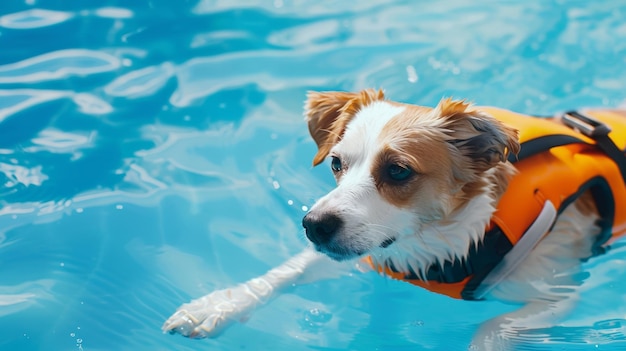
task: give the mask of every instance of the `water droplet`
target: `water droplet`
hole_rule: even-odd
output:
[[[73,333],[70,333],[70,335],[71,337],[75,337],[75,333],[71,332]]]
[[[406,67],[406,71],[408,76],[408,81],[411,83],[415,83],[417,82],[419,78],[415,68],[411,65],[410,65]]]
[[[287,201],[288,205],[291,205],[289,206],[293,205],[294,201],[293,203],[293,200],[289,200]]]
[[[60,264],[61,267],[64,267],[65,265],[64,261],[63,263],[62,261]]]
[[[276,188],[276,190],[280,188],[280,183],[279,185],[278,181],[273,181],[272,184],[274,188],[275,190]]]
[[[424,324],[425,323],[421,320],[416,320],[418,321],[413,321],[411,324],[414,326],[423,326]]]
[[[123,205],[119,204],[117,206],[116,204],[116,209],[120,210],[123,209]]]
[[[74,211],[76,211],[76,213],[83,213],[84,209],[83,211],[83,208],[78,208]]]
[[[301,207],[302,211],[306,211],[304,212],[308,211],[308,207],[304,205]]]
[[[307,311],[306,311],[303,318],[300,322],[301,325],[304,329],[313,330],[320,328],[332,319],[332,314],[329,313],[318,308],[313,308]]]

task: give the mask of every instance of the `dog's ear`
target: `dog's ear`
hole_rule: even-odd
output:
[[[358,93],[342,92],[308,92],[305,104],[305,117],[308,124],[310,134],[318,146],[318,151],[313,160],[313,165],[315,166],[322,162],[328,154],[330,150],[341,138],[349,121],[361,108],[374,101],[383,100],[384,96],[382,90],[377,91],[369,88]]]
[[[473,109],[468,102],[449,99],[442,99],[434,111],[447,121],[443,125],[449,138],[449,143],[463,155],[471,159],[471,167],[480,172],[490,169],[500,162],[505,162],[509,153],[518,154],[520,148],[517,130],[506,125],[484,112]]]

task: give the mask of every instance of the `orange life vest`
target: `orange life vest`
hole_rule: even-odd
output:
[[[550,229],[559,213],[585,191],[590,190],[602,219],[599,223],[602,229],[594,247],[594,254],[602,253],[609,239],[626,233],[626,111],[598,110],[585,111],[585,115],[573,111],[564,114],[561,120],[532,117],[494,108],[481,108],[496,118],[520,131],[521,150],[518,156],[512,155],[509,159],[518,170],[498,204],[483,241],[471,249],[465,261],[446,262],[443,266],[435,265],[422,277],[413,272],[399,272],[389,268],[378,270],[396,279],[403,280],[430,290],[456,298],[471,300],[481,299],[493,284],[510,272]]]

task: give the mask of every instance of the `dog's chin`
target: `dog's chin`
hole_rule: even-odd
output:
[[[337,261],[344,261],[360,257],[369,254],[373,250],[379,248],[384,249],[386,248],[395,242],[396,238],[389,238],[384,241],[376,247],[367,250],[363,249],[356,249],[344,247],[336,245],[314,245],[317,251],[324,254],[330,258]]]
[[[369,251],[352,250],[352,249],[335,246],[321,245],[315,245],[315,249],[319,252],[324,254],[330,258],[336,261],[344,261],[360,257],[366,254]]]

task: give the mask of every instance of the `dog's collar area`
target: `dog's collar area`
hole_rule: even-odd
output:
[[[503,259],[512,249],[513,245],[504,233],[499,227],[495,227],[485,233],[484,239],[476,245],[472,245],[465,259],[462,260],[458,258],[453,261],[446,261],[442,264],[434,264],[428,268],[423,275],[412,270],[404,274],[404,280],[415,282],[423,282],[428,289],[429,282],[434,282],[446,284],[459,284],[471,277],[461,293],[461,298],[469,300],[475,300],[473,293],[487,276]],[[387,265],[392,272],[400,272],[389,262]]]

